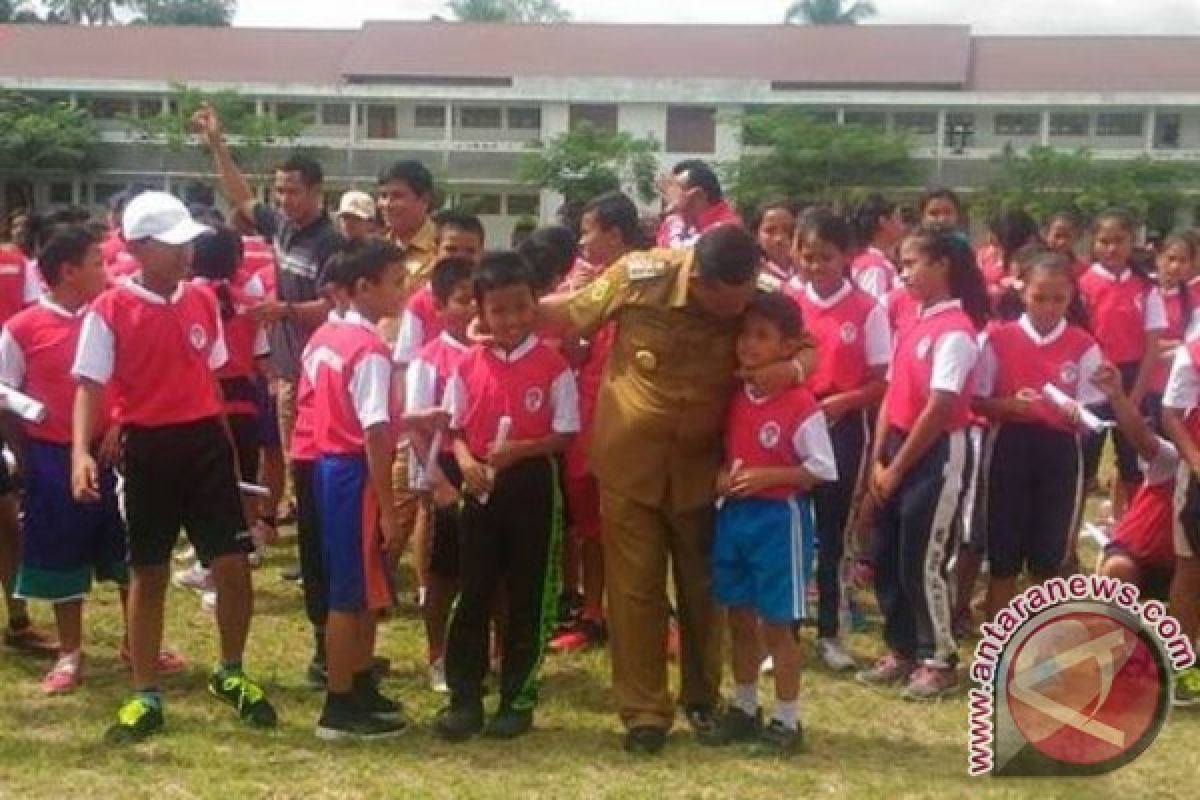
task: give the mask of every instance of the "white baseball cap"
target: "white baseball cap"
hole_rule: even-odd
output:
[[[176,196],[160,191],[147,191],[138,195],[126,206],[122,219],[123,236],[127,242],[150,238],[169,245],[181,245],[190,242],[203,233],[208,232],[209,228],[194,221],[184,204]]]
[[[376,207],[373,198],[368,194],[362,191],[350,190],[342,194],[339,205],[338,216],[351,215],[364,220],[373,220],[376,215]]]

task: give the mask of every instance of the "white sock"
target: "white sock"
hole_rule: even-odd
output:
[[[758,693],[757,684],[737,684],[735,688],[735,694],[734,705],[745,713],[752,716],[758,711]]]
[[[777,720],[790,730],[796,730],[799,724],[800,706],[799,699],[789,702],[777,701],[773,716],[774,719]]]
[[[70,666],[74,671],[79,669],[81,662],[81,649],[70,653],[61,653],[56,664],[60,667]]]

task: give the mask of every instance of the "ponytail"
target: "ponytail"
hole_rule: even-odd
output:
[[[985,281],[976,261],[974,250],[960,233],[943,228],[921,227],[911,237],[931,261],[945,260],[948,265],[947,283],[951,295],[961,301],[964,311],[978,329],[982,331],[991,315],[990,300]]]

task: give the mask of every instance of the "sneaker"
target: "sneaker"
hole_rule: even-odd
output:
[[[759,736],[762,726],[762,718],[760,709],[753,716],[735,706],[731,706],[724,713],[715,727],[710,731],[704,734],[698,733],[697,737],[701,744],[709,746],[724,746],[739,742],[753,741]]]
[[[1173,689],[1172,705],[1177,708],[1194,708],[1200,706],[1200,668],[1194,667],[1185,670],[1176,676]]]
[[[603,645],[607,639],[606,629],[603,621],[583,618],[551,640],[549,644],[550,649],[556,652],[569,653]]]
[[[197,561],[191,567],[173,572],[172,581],[177,587],[203,593],[214,589],[214,584],[209,570],[204,567]]]
[[[484,727],[484,714],[481,702],[468,705],[451,705],[438,712],[433,725],[433,734],[439,738],[451,742],[462,742],[480,733]]]
[[[430,689],[436,693],[443,694],[450,692],[446,681],[445,664],[444,657],[436,660],[428,666],[428,676]]]
[[[44,693],[51,696],[67,694],[72,692],[82,684],[82,655],[78,654],[74,657],[60,657],[53,667],[43,678],[41,682],[41,688]]]
[[[386,720],[404,722],[404,713],[402,705],[382,694],[374,682],[369,679],[355,685],[353,691],[356,704],[363,711]]]
[[[533,724],[533,710],[522,711],[501,708],[487,723],[482,734],[487,738],[504,739],[514,739],[532,730]]]
[[[141,697],[134,697],[119,709],[117,716],[117,722],[105,732],[105,742],[117,745],[141,742],[150,736],[161,731],[165,725],[161,709],[146,702]]]
[[[327,701],[318,720],[315,732],[316,737],[324,741],[333,741],[349,739],[376,740],[399,736],[406,730],[407,724],[401,720],[390,720],[367,712],[354,706],[347,708],[334,707]]]
[[[904,700],[916,702],[937,700],[956,691],[959,684],[957,672],[953,667],[941,666],[922,665],[913,673],[902,695]]]
[[[43,656],[58,656],[58,643],[44,634],[35,629],[27,620],[22,626],[14,628],[10,626],[5,630],[3,639],[5,646],[32,654]]]
[[[895,653],[889,652],[876,661],[870,669],[859,671],[856,675],[856,680],[860,683],[871,686],[891,686],[907,680],[913,672],[915,665],[913,661],[902,657]]]
[[[834,672],[846,672],[855,670],[857,665],[853,657],[848,654],[840,640],[833,638],[819,638],[816,644],[817,653],[827,668]]]
[[[764,755],[771,755],[783,757],[793,755],[800,752],[803,746],[803,727],[798,723],[795,729],[789,728],[778,719],[773,719],[759,733],[756,751]]]
[[[214,671],[209,682],[209,690],[211,694],[227,703],[237,710],[240,719],[254,727],[267,728],[276,726],[277,715],[260,686],[243,674],[232,674],[222,677],[218,671]]]
[[[625,735],[623,747],[626,752],[636,755],[657,755],[662,751],[666,743],[667,733],[665,729],[655,726],[638,726],[630,729]]]
[[[324,662],[314,658],[308,665],[305,672],[305,681],[308,688],[315,690],[323,690],[326,688],[327,676],[327,668]]]
[[[762,661],[759,668],[760,674],[765,675],[773,674],[774,670],[773,656],[768,655]]]

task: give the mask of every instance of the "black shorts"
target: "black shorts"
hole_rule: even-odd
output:
[[[240,480],[251,483],[257,483],[260,463],[260,437],[259,422],[257,416],[249,414],[232,414],[227,417],[236,449],[240,471]]]
[[[253,544],[246,526],[230,442],[218,418],[212,417],[188,423],[158,427],[127,427],[123,434],[123,466],[130,563],[136,567],[167,564],[181,528],[185,530],[201,562],[207,564],[219,556],[252,552]]]
[[[1104,556],[1122,556],[1133,562],[1137,567],[1139,575],[1137,583],[1141,598],[1168,601],[1174,571],[1172,567],[1149,565],[1116,543],[1110,543],[1104,547]]]
[[[17,485],[6,460],[0,453],[0,497],[9,495],[16,491]]]
[[[457,580],[460,574],[461,503],[443,509],[435,509],[430,558],[430,572],[438,577]],[[438,466],[450,484],[461,491],[463,477],[454,455],[443,453],[438,456]]]

